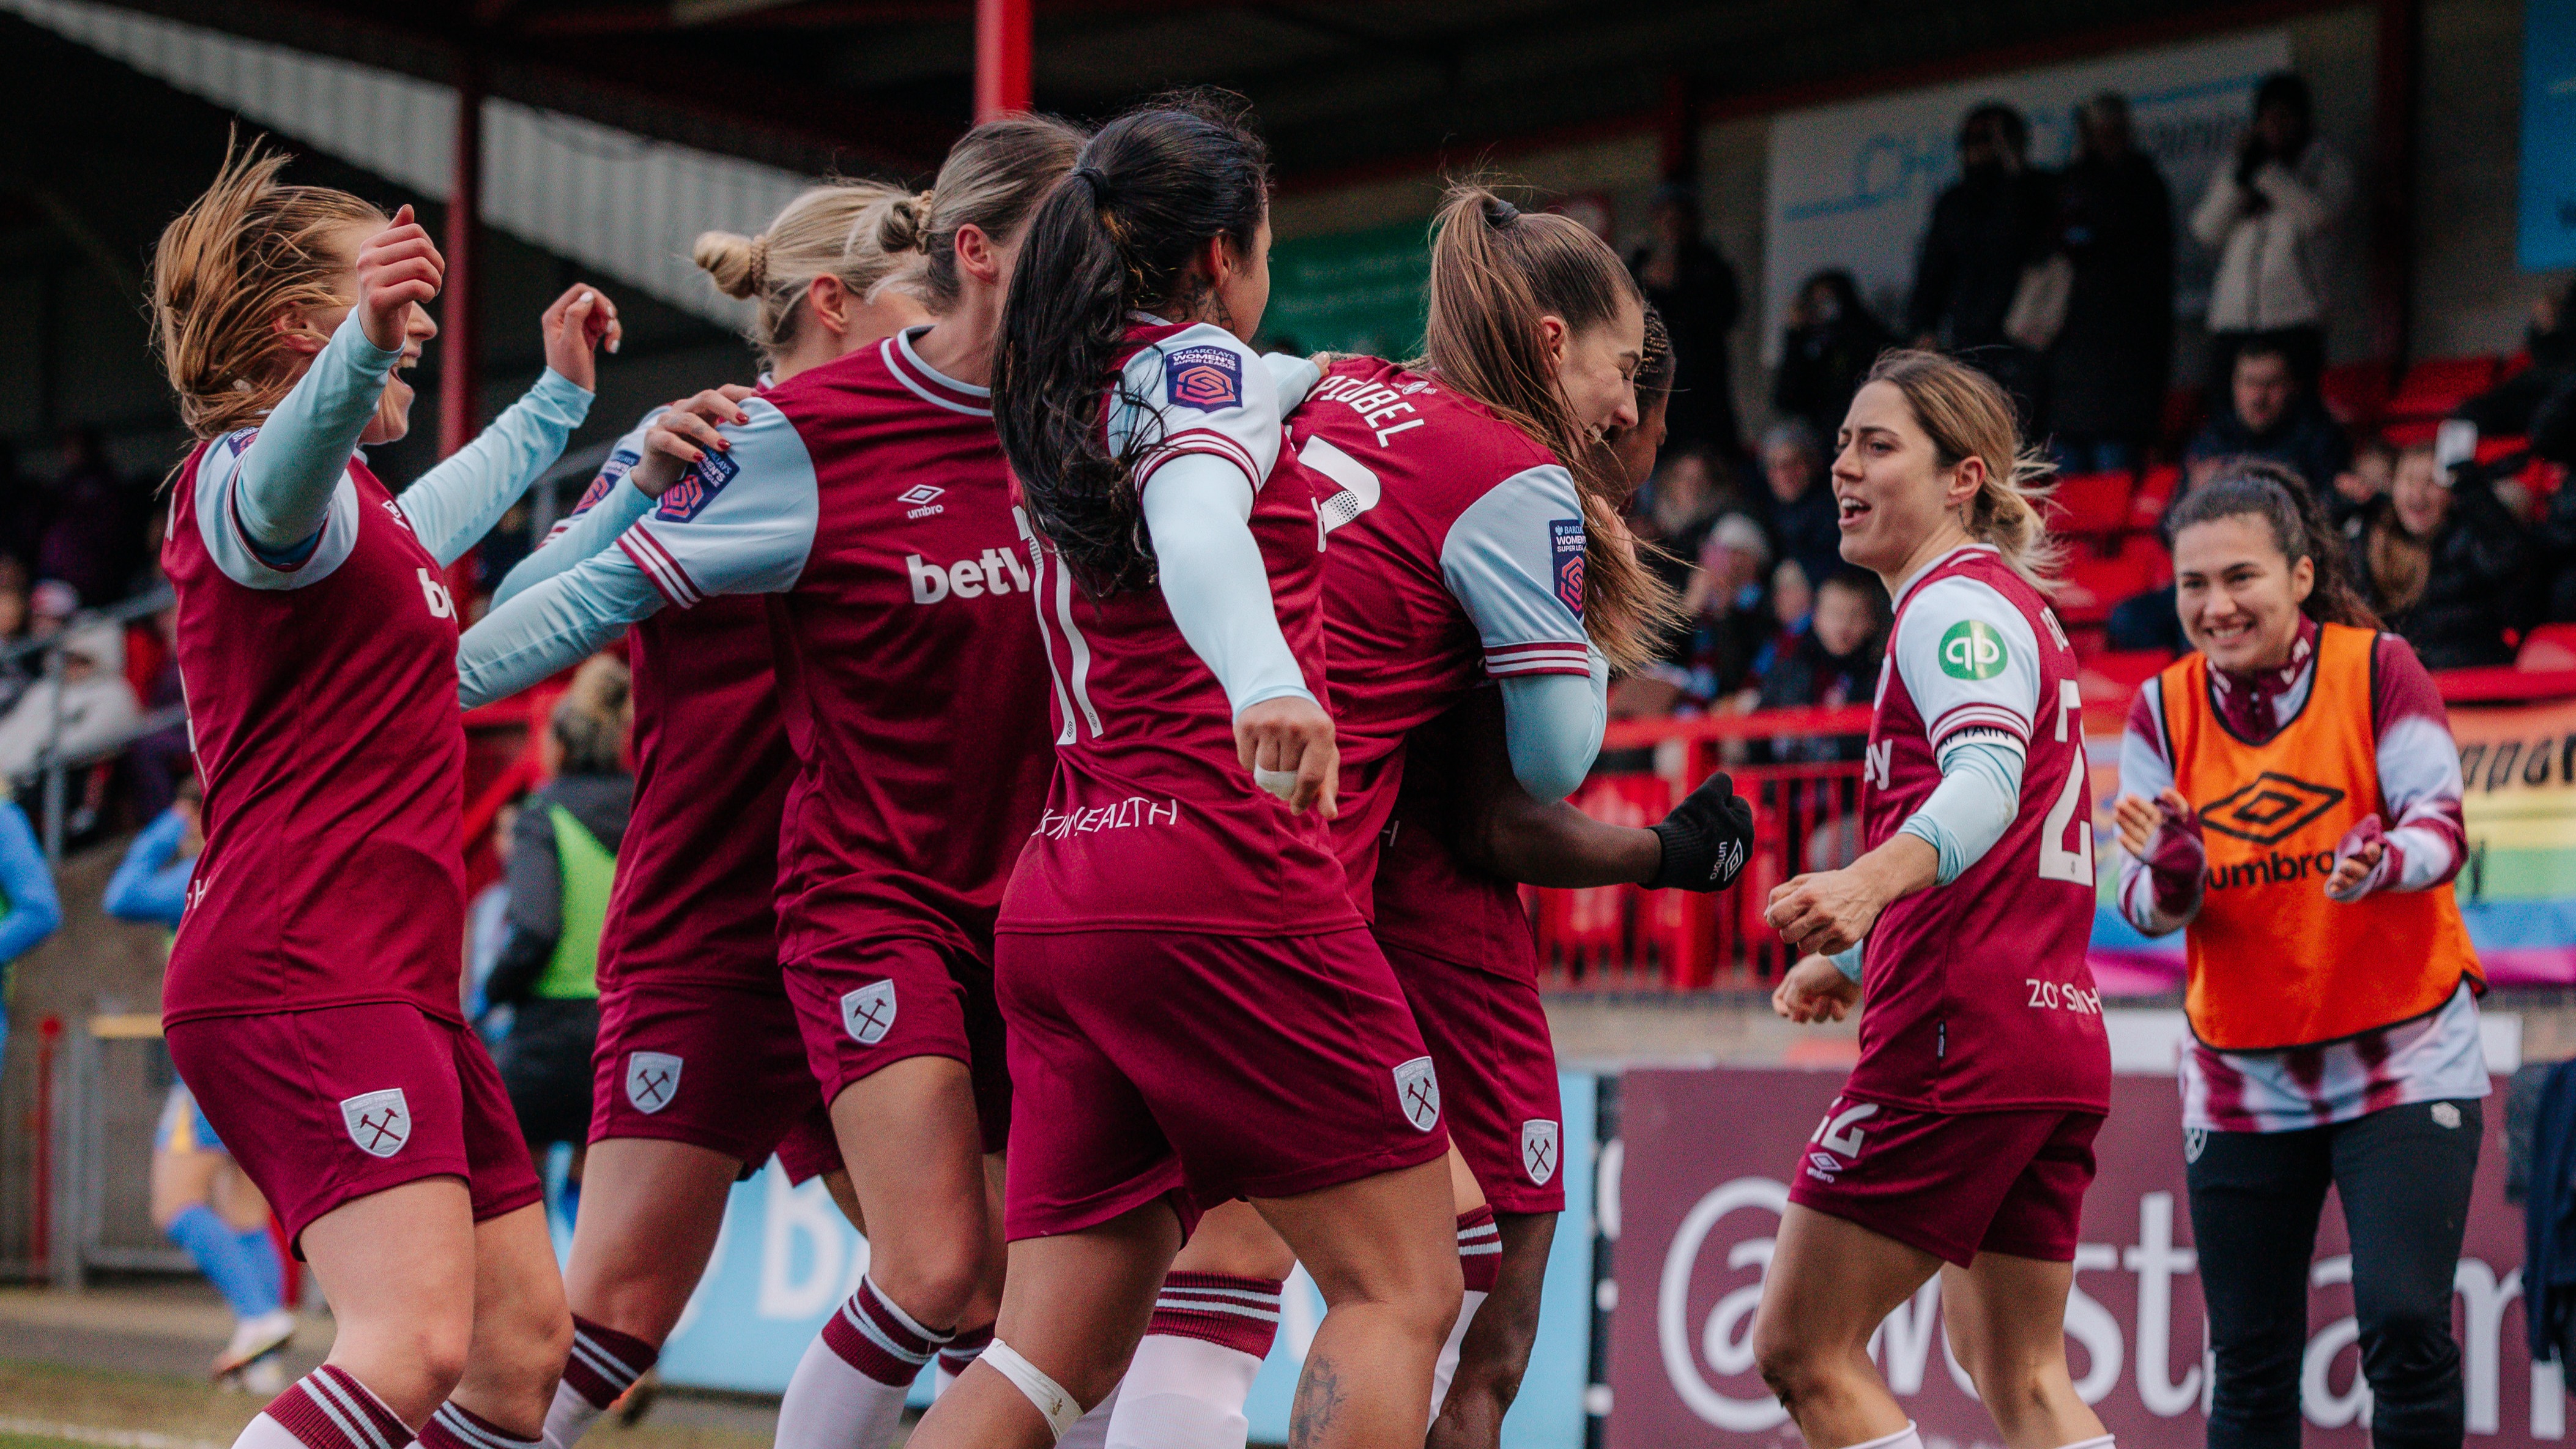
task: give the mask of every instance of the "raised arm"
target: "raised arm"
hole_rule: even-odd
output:
[[[529,391],[464,448],[429,471],[400,496],[399,503],[416,536],[442,565],[453,562],[476,544],[560,454],[571,431],[582,423],[595,393],[594,347],[604,339],[614,341],[617,325],[613,304],[589,286],[574,286],[543,314],[547,366]]]

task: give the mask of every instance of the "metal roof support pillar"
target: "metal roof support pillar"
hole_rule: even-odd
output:
[[[476,240],[482,170],[482,125],[483,75],[479,56],[470,48],[459,54],[451,187],[442,247],[446,261],[440,316],[439,454],[443,457],[456,453],[477,434],[479,401],[479,340],[476,326],[478,263]]]
[[[2417,134],[2422,83],[2423,0],[2379,0],[2377,7],[2377,67],[2370,221],[2372,348],[2401,375],[2410,360],[2413,292]]]
[[[978,124],[1006,114],[1029,109],[1032,97],[1032,0],[976,0],[976,64],[974,119]]]

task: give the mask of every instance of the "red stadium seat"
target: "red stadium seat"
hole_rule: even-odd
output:
[[[2380,420],[2391,394],[2390,364],[2384,359],[2374,359],[2327,368],[2319,380],[2319,398],[2336,420],[2350,427],[2366,427]]]
[[[2533,364],[2532,356],[2527,349],[2506,356],[2500,363],[2495,380],[2498,385],[2528,370]]]
[[[2439,428],[2439,417],[2393,421],[2381,428],[2381,436],[2393,446],[2402,449],[2429,445],[2434,442]]]
[[[2479,438],[2475,454],[2475,462],[2482,465],[2491,464],[2528,449],[2528,439],[2519,435],[2504,435]]]
[[[2084,702],[2088,704],[2125,703],[2146,680],[2153,677],[2171,663],[2171,656],[2159,650],[2102,653],[2085,660],[2077,678]]]
[[[2516,655],[2515,668],[2524,671],[2554,671],[2576,669],[2576,622],[2538,625],[2522,643]]]
[[[2098,473],[2066,476],[2059,481],[2047,507],[2049,528],[2056,533],[2075,535],[2106,535],[2118,532],[2127,525],[2134,482],[2128,473]]]
[[[2114,555],[2145,570],[2149,587],[2160,587],[2172,581],[2173,574],[2170,554],[2159,536],[2151,531],[2139,530],[2122,535]]]
[[[2107,558],[2081,553],[2070,559],[2053,604],[2062,619],[2070,624],[2096,624],[2104,622],[2117,604],[2152,587],[2149,562],[2132,554]]]
[[[2460,404],[2494,386],[2498,372],[2498,359],[2488,356],[2424,360],[2411,366],[2384,412],[2387,417],[2398,420],[2437,419],[2451,414]]]
[[[2180,467],[2173,464],[2163,464],[2148,469],[2143,476],[2131,500],[2130,521],[2133,527],[2152,529],[2159,521],[2165,507],[2180,485]]]

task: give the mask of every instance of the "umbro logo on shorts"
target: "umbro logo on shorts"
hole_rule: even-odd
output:
[[[680,1055],[640,1050],[629,1053],[625,1078],[625,1090],[631,1104],[638,1110],[647,1114],[658,1113],[675,1098],[684,1063]]]
[[[850,1036],[861,1045],[874,1045],[884,1038],[894,1023],[897,1013],[897,1003],[894,983],[890,979],[872,983],[844,994],[840,1001],[845,1028]]]
[[[1432,1058],[1426,1055],[1409,1060],[1392,1069],[1400,1108],[1410,1123],[1419,1131],[1428,1133],[1438,1125],[1440,1113],[1440,1093]]]
[[[1559,1158],[1559,1124],[1553,1120],[1533,1119],[1522,1123],[1521,1148],[1525,1170],[1533,1183],[1544,1186],[1556,1174]]]
[[[390,1158],[407,1143],[412,1124],[404,1092],[399,1088],[390,1088],[354,1096],[339,1103],[352,1142],[361,1150],[378,1158]]]

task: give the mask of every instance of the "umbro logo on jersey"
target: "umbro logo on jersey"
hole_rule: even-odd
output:
[[[390,1158],[407,1143],[413,1125],[405,1096],[401,1088],[390,1088],[354,1096],[339,1103],[352,1142],[361,1150],[376,1158]]]
[[[944,512],[944,506],[935,502],[946,490],[937,486],[926,484],[918,484],[896,495],[898,501],[912,506],[905,516],[910,519],[916,519]]]
[[[1549,522],[1555,593],[1559,600],[1578,617],[1584,613],[1586,533],[1581,519],[1558,519]]]
[[[708,452],[661,496],[655,516],[663,521],[686,522],[698,517],[739,471],[740,464],[728,453]]]
[[[1171,403],[1211,412],[1240,406],[1244,397],[1240,354],[1222,346],[1192,346],[1171,351],[1166,360],[1167,399]]]
[[[684,1065],[683,1057],[673,1054],[650,1051],[636,1051],[629,1054],[624,1088],[632,1106],[647,1114],[658,1113],[675,1098]]]
[[[2204,827],[2259,846],[2269,846],[2284,840],[2344,799],[2344,791],[2307,782],[2275,771],[2264,771],[2252,782],[2200,809],[2200,817]]]

